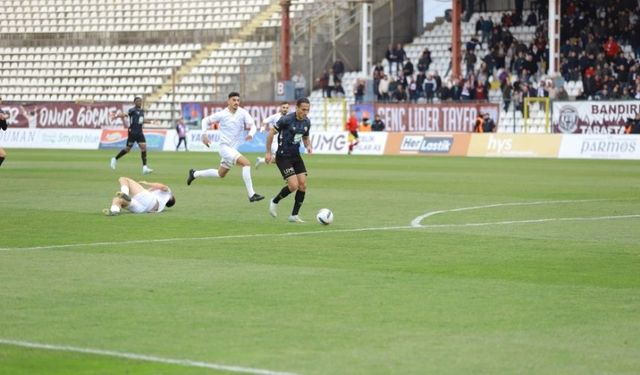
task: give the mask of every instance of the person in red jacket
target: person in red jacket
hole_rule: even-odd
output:
[[[616,41],[614,40],[613,36],[609,36],[608,41],[604,44],[604,48],[607,58],[610,60],[616,57],[620,51],[620,47]]]
[[[352,153],[355,146],[359,143],[358,130],[358,120],[355,111],[352,111],[348,120],[346,124],[346,130],[350,133],[348,138],[349,140],[349,145],[348,154]]]

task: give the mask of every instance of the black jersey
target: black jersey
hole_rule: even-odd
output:
[[[142,131],[144,120],[144,109],[135,107],[131,107],[128,112],[129,120],[129,132],[134,133],[142,133]]]
[[[309,119],[297,120],[295,111],[280,118],[274,126],[274,127],[278,132],[278,148],[275,156],[288,157],[300,156],[300,143],[303,137],[308,137],[311,124]]]
[[[5,132],[7,129],[7,121],[3,119],[1,120],[0,121],[0,129],[4,130]],[[1,108],[0,110],[0,114],[6,115],[9,113],[4,112]]]

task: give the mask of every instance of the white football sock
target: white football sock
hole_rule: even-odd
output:
[[[250,169],[252,168],[249,166],[246,166],[242,167],[242,176],[248,193],[249,197],[252,197],[255,193],[252,183],[251,174]]]
[[[116,205],[112,205],[110,209],[111,212],[120,212],[120,207]]]
[[[198,178],[199,177],[208,177],[217,178],[219,177],[218,170],[216,169],[209,169],[207,170],[195,171],[194,173],[194,177]]]
[[[266,162],[265,158],[261,157],[257,157],[257,161],[260,163],[264,163]]]
[[[129,195],[129,189],[128,185],[121,185],[120,191],[125,194],[128,195]]]

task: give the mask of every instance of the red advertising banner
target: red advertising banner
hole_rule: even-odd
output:
[[[478,113],[489,113],[497,124],[499,109],[497,104],[485,103],[459,103],[423,104],[393,104],[377,103],[374,110],[386,124],[385,130],[391,132],[472,132]]]
[[[128,109],[133,104],[129,103],[113,102],[103,103],[81,104],[70,102],[48,102],[44,103],[29,103],[25,104],[3,103],[0,107],[9,114],[8,125],[15,128],[72,128],[95,129],[106,127],[121,126],[122,122],[120,120],[112,121],[109,118],[109,113]]]

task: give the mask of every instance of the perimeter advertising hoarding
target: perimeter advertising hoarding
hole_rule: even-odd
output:
[[[472,132],[478,113],[488,113],[497,124],[499,120],[498,116],[499,110],[497,104],[485,103],[461,103],[421,104],[390,104],[378,103],[375,107],[375,113],[379,115],[386,125],[385,130],[391,132]]]
[[[385,150],[385,154],[396,155],[414,155],[437,156],[466,156],[471,134],[467,133],[389,133]]]
[[[636,116],[640,111],[640,101],[557,101],[553,103],[552,126],[553,131],[557,133],[572,134],[624,134],[624,125],[627,119]]]
[[[603,159],[632,159],[636,160],[640,159],[640,135],[605,135],[593,134],[591,135],[564,135],[562,141],[559,153],[559,158]]]
[[[45,129],[13,128],[9,127],[6,131],[0,131],[0,147],[13,148],[32,148],[55,149],[97,149],[100,141],[101,129]]]
[[[489,157],[557,157],[563,136],[558,134],[508,134],[492,133],[490,134],[473,134],[469,146],[467,156]]]
[[[211,130],[206,132],[211,142],[210,146],[206,147],[202,142],[202,136],[203,132],[199,130],[189,130],[187,133],[187,146],[189,151],[204,152],[210,152],[208,151],[218,152],[219,150],[220,134],[218,130]],[[266,149],[266,132],[257,132],[251,141],[246,142],[240,145],[239,152],[244,153],[250,152],[265,153]],[[163,150],[166,151],[175,151],[179,140],[176,130],[168,130],[166,134]]]
[[[70,128],[99,129],[107,127],[122,126],[122,121],[118,119],[114,121],[109,119],[109,113],[114,112],[123,111],[133,105],[119,102],[80,104],[69,102],[47,102],[45,103],[31,103],[25,104],[3,103],[0,107],[9,114],[8,126],[14,128]]]
[[[310,133],[311,144],[313,153],[320,154],[347,154],[349,147],[349,133],[345,131],[339,132],[314,132]],[[359,143],[353,148],[353,155],[380,155],[384,154],[387,141],[388,133],[384,132],[359,132]]]
[[[121,149],[125,147],[128,136],[128,131],[120,129],[104,129],[101,134],[99,146],[100,149]],[[165,138],[166,130],[145,129],[144,132],[147,148],[149,150],[163,150],[165,142]],[[134,149],[138,147],[137,142],[134,147]]]

